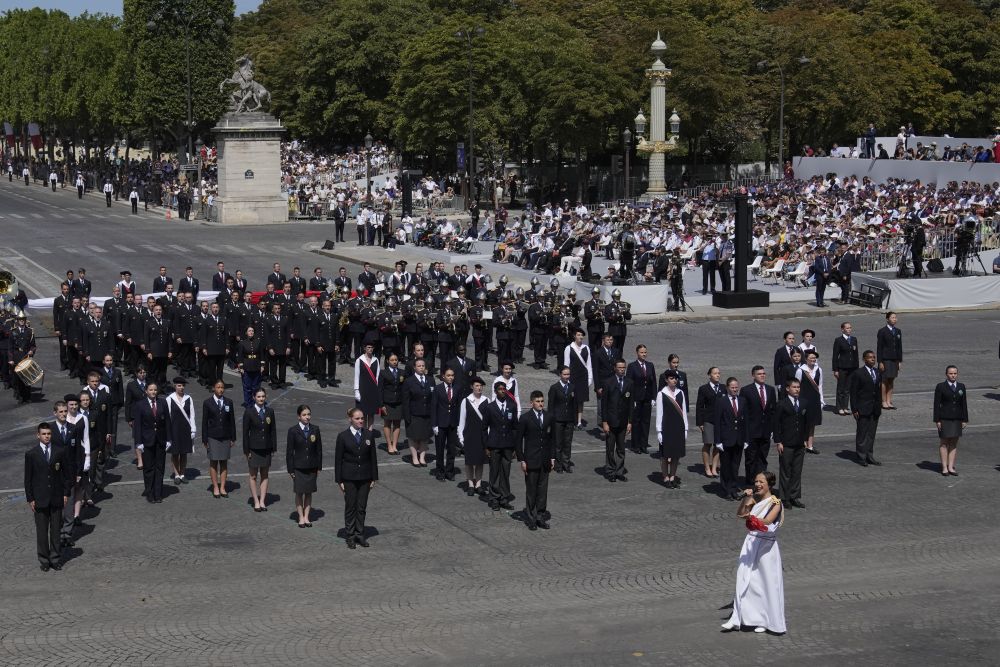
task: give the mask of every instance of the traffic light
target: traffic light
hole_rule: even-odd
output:
[[[623,170],[622,166],[623,156],[621,155],[611,155],[611,171],[612,175],[616,175],[621,174]]]

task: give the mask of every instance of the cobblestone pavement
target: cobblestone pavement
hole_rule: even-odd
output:
[[[884,416],[876,449],[882,468],[861,468],[852,463],[853,421],[827,412],[816,443],[823,453],[806,461],[803,499],[808,509],[789,511],[782,538],[788,635],[719,634],[733,591],[736,560],[745,529],[734,517],[735,505],[718,498],[701,471],[698,439],[690,438],[679,490],[666,490],[649,477],[659,466],[654,458],[628,454],[629,483],[609,485],[595,473],[603,463],[602,443],[586,432],[575,437],[576,474],[551,477],[552,530],[529,532],[510,512],[500,512],[398,459],[381,455],[381,480],[372,495],[368,520],[372,548],[348,551],[339,537],[343,504],[329,470],[320,476],[311,531],[295,527],[290,479],[274,471],[270,512],[251,512],[242,462],[234,461],[229,500],[212,499],[203,454],[191,458],[197,479],[154,507],[141,501],[139,476],[123,452],[109,494],[90,510],[64,571],[41,573],[35,563],[33,527],[20,487],[21,462],[35,423],[49,414],[50,402],[14,409],[6,391],[0,399],[0,557],[0,665],[342,665],[697,665],[746,664],[811,665],[994,664],[998,649],[1000,533],[993,509],[998,467],[997,312],[908,315],[901,320],[907,355],[895,412]],[[669,351],[677,351],[694,384],[712,362],[744,381],[756,361],[768,367],[783,330],[815,325],[824,357],[838,326],[834,318],[641,326],[629,334],[629,346],[645,340],[659,372]],[[950,362],[958,363],[970,395],[971,425],[961,443],[957,477],[938,476],[936,441],[930,422],[931,391]],[[329,438],[344,425],[345,393],[318,392],[304,383],[274,398],[281,428],[291,424],[295,404],[310,402]],[[880,316],[854,318],[862,346],[872,342]],[[75,387],[55,374],[45,382],[49,400]],[[525,389],[549,384],[554,376],[532,371],[522,374]],[[51,339],[40,342],[42,367],[56,368]],[[515,507],[521,508],[523,483],[514,473]]]

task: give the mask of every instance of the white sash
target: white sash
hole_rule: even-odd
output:
[[[191,415],[188,415],[187,406],[194,406],[190,396],[185,396],[183,403],[177,400],[177,393],[172,393],[167,397],[168,403],[173,403],[185,418],[189,424],[192,436],[193,439],[197,432],[192,408]]]

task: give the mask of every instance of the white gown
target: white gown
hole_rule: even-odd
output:
[[[745,626],[762,627],[774,633],[786,633],[782,564],[779,546],[776,538],[784,515],[779,513],[777,522],[769,525],[767,531],[748,531],[740,553],[737,572],[733,611],[729,622]],[[781,504],[778,498],[772,496],[756,503],[750,511],[762,520],[776,503]]]

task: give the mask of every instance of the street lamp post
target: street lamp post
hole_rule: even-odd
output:
[[[624,156],[624,177],[625,181],[624,186],[624,199],[628,201],[630,194],[630,158],[632,135],[629,129],[627,127],[623,130]]]
[[[784,144],[783,121],[785,98],[785,78],[784,69],[778,61],[772,62],[765,60],[757,62],[758,69],[762,71],[772,65],[777,68],[779,72],[780,88],[779,111],[779,139],[778,143],[779,173],[783,173],[784,168],[783,153]],[[797,62],[802,65],[809,63],[810,59],[803,55],[798,58]]]
[[[666,82],[672,71],[665,66],[660,57],[666,52],[666,45],[657,32],[657,38],[651,45],[650,50],[655,59],[651,67],[645,71],[650,83],[650,104],[651,114],[648,139],[641,137],[640,123],[645,130],[645,118],[641,111],[636,118],[637,132],[640,136],[636,146],[637,152],[649,156],[649,170],[647,191],[642,198],[650,200],[663,197],[666,193],[665,180],[665,155],[676,148],[679,129],[679,119],[675,110],[671,118],[671,135],[666,137],[666,111],[665,92]]]
[[[373,143],[373,138],[369,131],[366,135],[364,139],[366,151],[366,190],[368,203],[371,203],[371,150]]]
[[[467,165],[466,200],[466,209],[471,203],[473,192],[475,157],[473,123],[473,91],[474,87],[473,70],[473,36],[482,37],[485,33],[485,28],[479,27],[470,30],[460,30],[455,33],[456,37],[465,41],[467,48],[468,76],[468,144],[466,152]]]
[[[157,12],[146,24],[147,29],[152,32],[157,29],[158,23],[172,18],[181,26],[184,39],[186,88],[186,119],[185,126],[187,133],[187,148],[188,158],[186,164],[192,159],[194,153],[193,140],[194,121],[193,116],[193,101],[191,67],[191,28],[195,21],[210,17],[211,13],[207,8],[198,8],[192,1],[188,0],[185,4],[178,6],[168,6]],[[213,23],[219,30],[225,26],[224,20],[220,17],[216,17]]]

